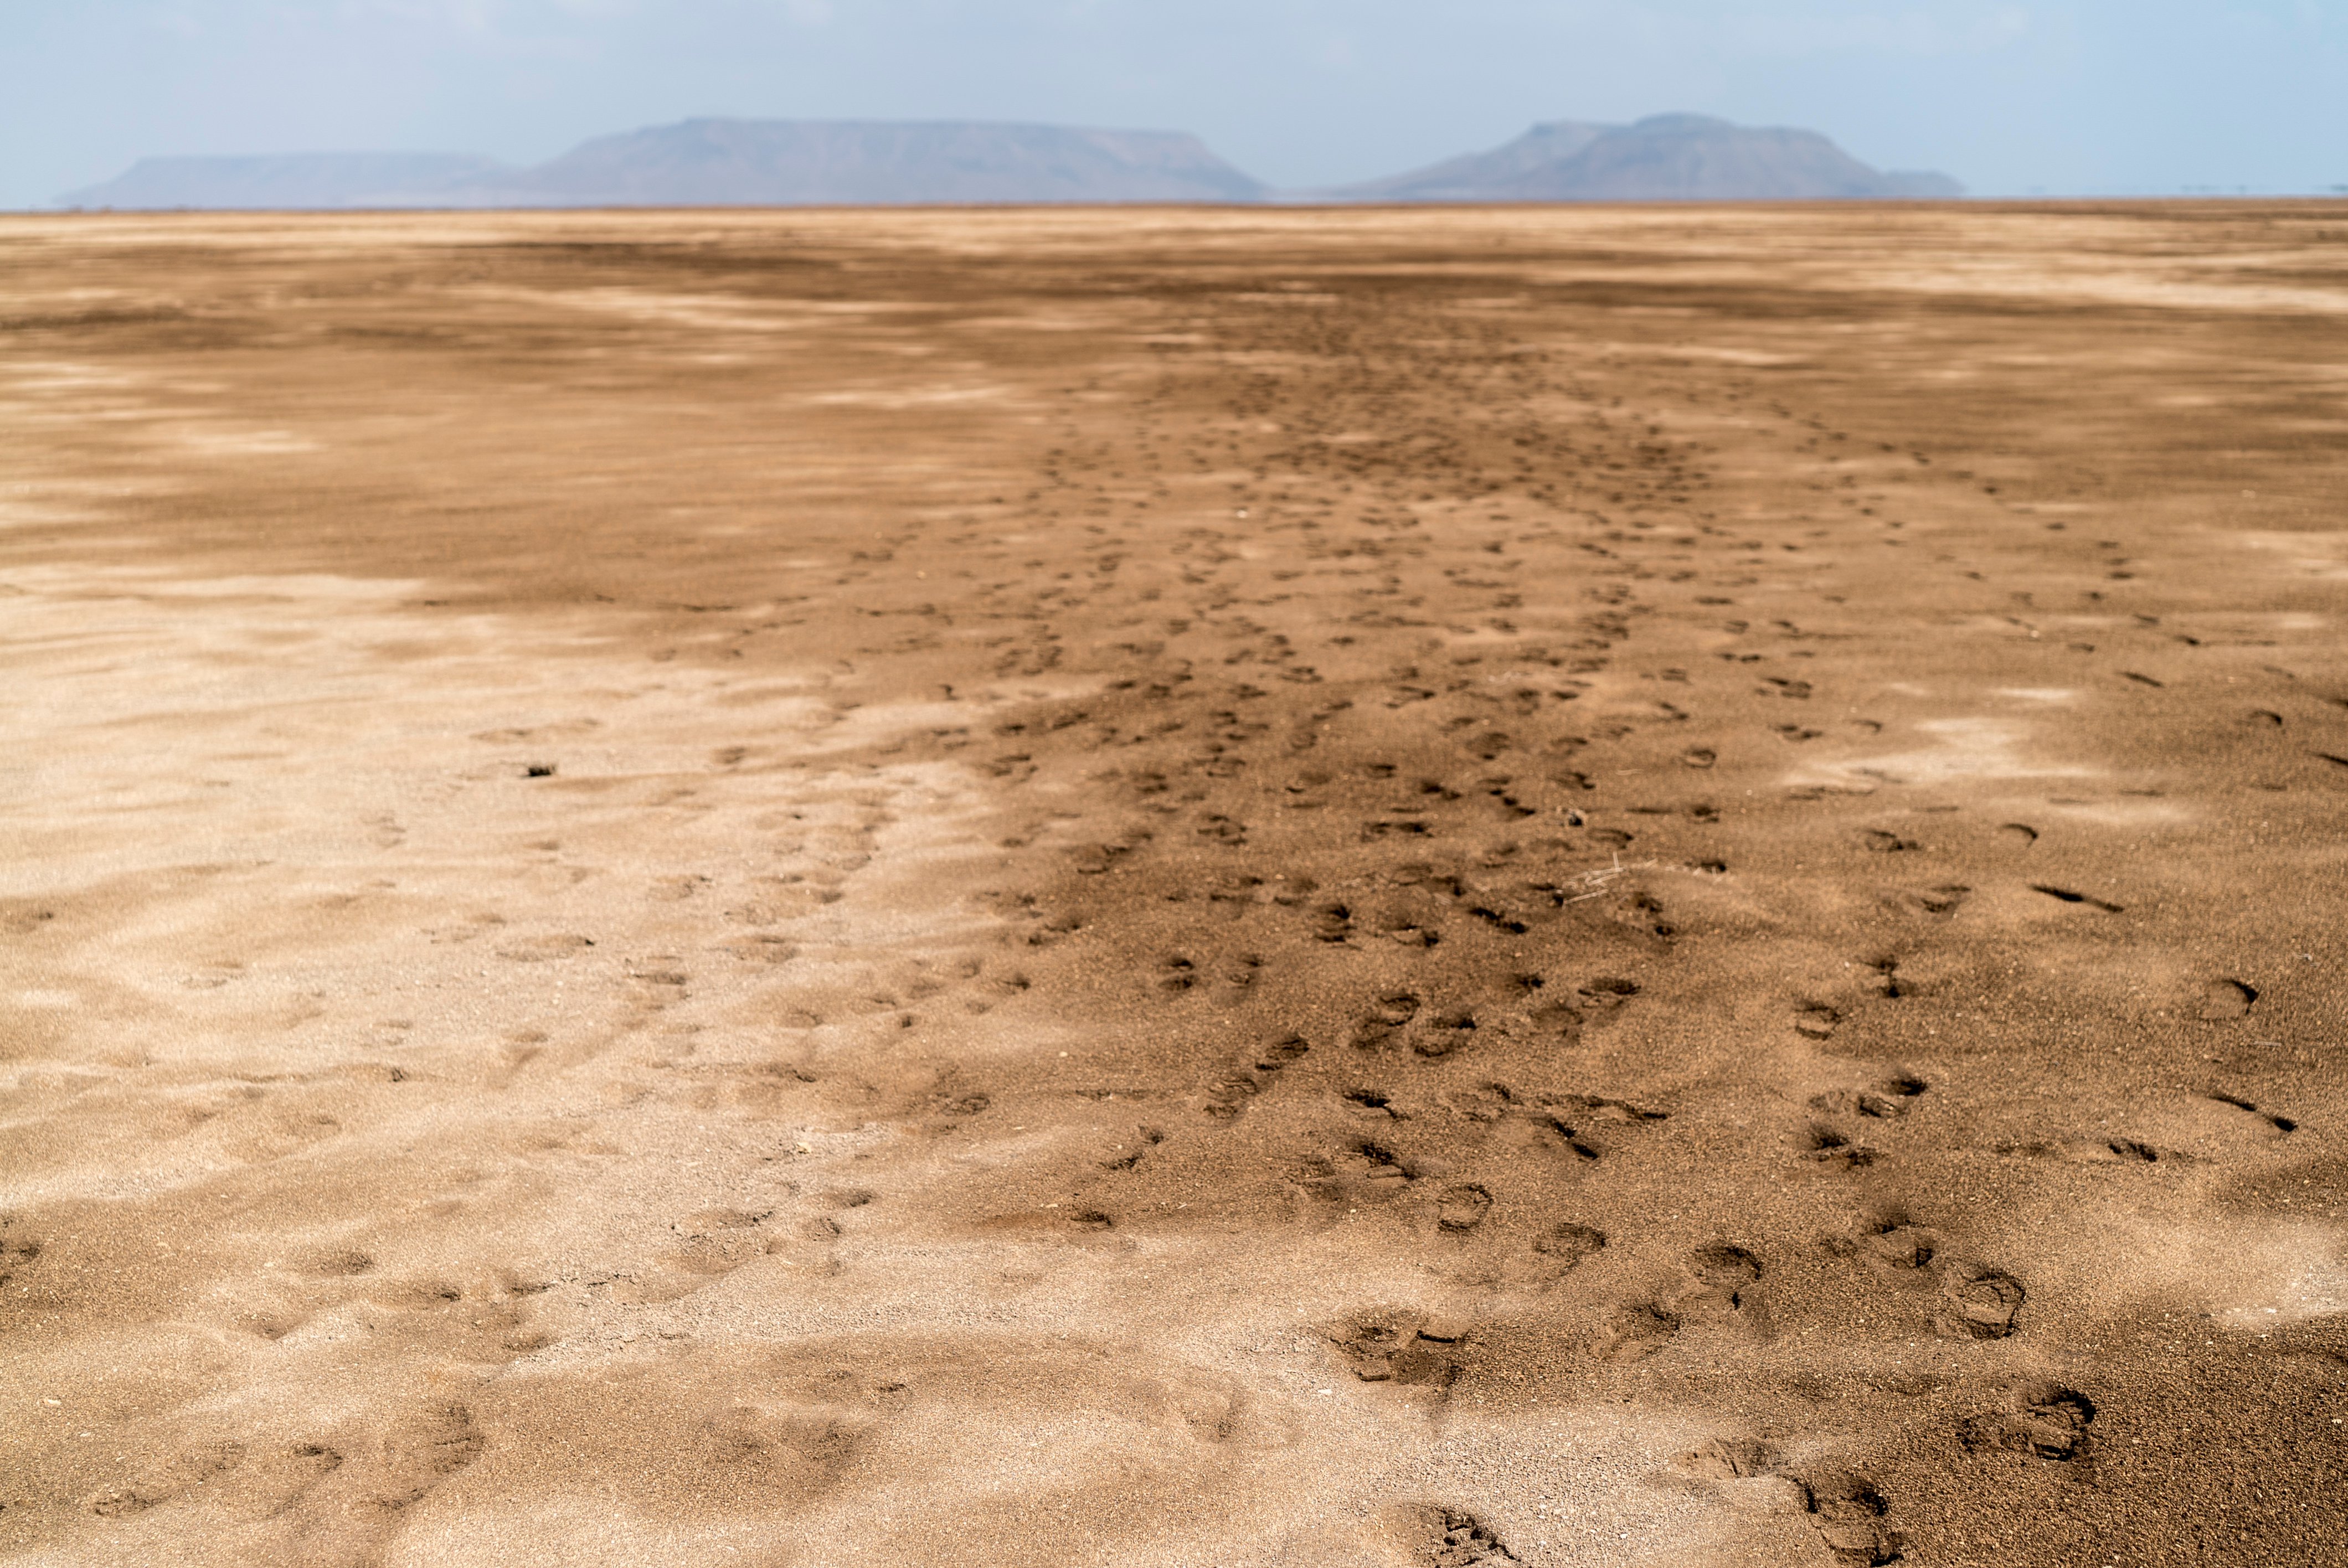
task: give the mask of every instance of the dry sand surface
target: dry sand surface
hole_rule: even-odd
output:
[[[2202,207],[16,218],[0,224],[0,1560],[12,1564],[1230,1565],[2315,1564],[2348,1563],[2343,804],[2348,801],[2348,208]]]

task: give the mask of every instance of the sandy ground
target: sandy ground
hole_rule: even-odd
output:
[[[2138,1565],[2348,1563],[2342,805],[2348,798],[2348,207],[9,218],[0,246],[0,1560],[12,1564],[1859,1564]]]

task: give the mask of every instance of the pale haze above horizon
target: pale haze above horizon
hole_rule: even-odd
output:
[[[594,136],[694,117],[1000,120],[1191,131],[1242,170],[1277,188],[1363,181],[1505,142],[1542,119],[1625,121],[1668,110],[1818,129],[1876,168],[1944,169],[1981,195],[2294,194],[2348,187],[2348,0],[86,0],[13,6],[0,45],[0,207],[32,208],[119,174],[142,156],[448,150],[535,163]]]

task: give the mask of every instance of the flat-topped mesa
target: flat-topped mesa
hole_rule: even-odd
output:
[[[1623,128],[1572,120],[1540,124],[1502,148],[1325,193],[1337,200],[1369,201],[1763,200],[1860,199],[1946,199],[1962,195],[1962,187],[1944,174],[1879,171],[1853,159],[1818,132],[1790,128],[1752,128],[1695,114],[1664,114]]]
[[[484,192],[496,205],[736,205],[1248,201],[1260,197],[1263,187],[1185,133],[967,122],[695,120],[597,138]]]
[[[949,121],[914,122],[700,118],[596,138],[535,168],[515,169],[485,159],[329,154],[278,159],[168,159],[145,160],[118,179],[61,197],[66,205],[124,208],[323,208],[386,207],[514,208],[1192,202],[1253,201],[1264,188],[1185,133]]]

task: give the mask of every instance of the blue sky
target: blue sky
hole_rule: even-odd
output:
[[[1878,167],[1943,169],[1982,194],[2168,193],[2189,187],[2290,193],[2348,185],[2348,0],[0,0],[0,206],[36,206],[154,153],[455,149],[535,162],[592,135],[695,116],[1013,119],[1193,130],[1240,167],[1279,186],[1317,185],[1372,177],[1504,141],[1540,118],[1621,120],[1676,109],[1820,129]]]

